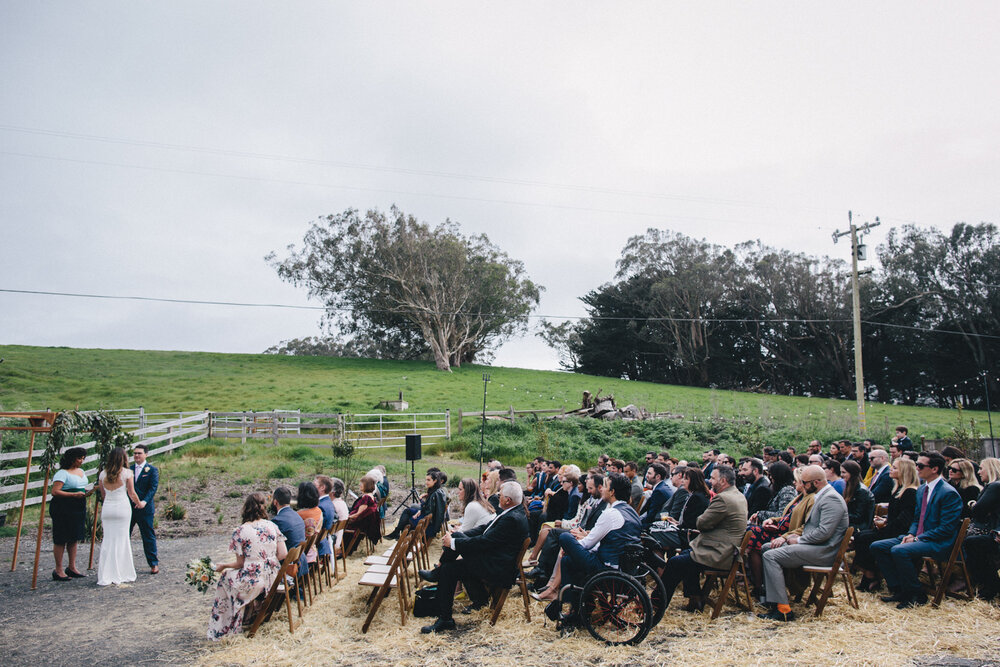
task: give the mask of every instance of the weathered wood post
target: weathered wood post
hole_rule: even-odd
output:
[[[445,414],[445,435],[446,439],[451,440],[451,428],[450,413],[450,409],[446,409]]]
[[[278,446],[279,442],[278,417],[277,412],[272,411],[272,443],[274,447]]]
[[[241,415],[241,430],[240,432],[241,444],[246,444],[247,436],[247,426],[246,428],[247,420],[247,415],[244,411]]]
[[[509,417],[512,427],[515,423],[515,413],[513,405],[510,405],[509,410]]]
[[[30,438],[27,460],[25,471],[21,502],[18,520],[17,531],[15,539],[11,569],[12,572],[16,570],[17,559],[18,555],[20,538],[22,529],[25,505],[29,482],[32,459],[36,433],[32,430]]]

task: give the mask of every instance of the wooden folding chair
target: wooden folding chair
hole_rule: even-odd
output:
[[[409,563],[414,561],[411,549],[405,548],[398,569],[400,576],[399,583],[402,587],[408,606],[411,593],[409,578]],[[390,570],[391,557],[370,556],[364,563],[368,568],[364,574],[387,574]],[[409,527],[405,527],[401,533],[400,541],[412,539]],[[419,587],[419,577],[415,566],[413,590]]]
[[[289,550],[279,569],[278,573],[247,632],[247,637],[252,639],[262,623],[270,619],[274,612],[281,607],[281,597],[283,597],[288,617],[290,633],[293,633],[296,626],[301,623],[301,602],[299,602],[299,622],[295,623],[292,611],[289,593],[289,588],[286,584],[286,579],[290,577],[289,571],[296,565],[301,553],[301,546],[296,546]]]
[[[956,597],[960,597],[967,600],[973,599],[972,584],[967,568],[962,548],[971,519],[966,518],[961,525],[951,552],[947,561],[938,561],[931,557],[924,557],[923,561],[927,568],[930,592],[934,593],[932,603],[933,607],[939,607],[945,596],[949,594],[948,587],[953,576],[959,574],[963,577],[965,584],[965,590],[959,593],[951,593]],[[940,573],[940,581],[936,581],[935,570]]]
[[[524,542],[516,560],[516,577],[514,585],[519,585],[523,601],[526,620],[530,622],[529,594],[527,590],[526,579],[522,563],[525,555],[531,543],[530,537],[524,539]],[[490,591],[491,597],[491,603],[490,607],[492,611],[490,619],[490,625],[495,626],[510,591],[510,587],[503,587],[494,589]]]
[[[706,592],[711,591],[716,581],[721,582],[721,588],[717,598],[713,601],[709,596],[705,595],[707,601],[712,607],[711,621],[716,619],[720,614],[723,607],[731,592],[737,605],[742,609],[743,605],[739,583],[743,584],[743,592],[746,598],[746,609],[753,611],[753,605],[745,563],[746,552],[750,541],[750,533],[746,531],[739,547],[734,548],[734,554],[731,566],[728,570],[717,570],[711,569],[705,570],[706,579],[702,591]],[[737,581],[738,576],[741,581]]]
[[[347,520],[341,520],[336,522],[331,530],[331,536],[333,539],[333,552],[332,556],[334,577],[338,580],[346,576],[347,566],[345,545],[343,538],[339,547],[336,544],[336,533],[342,531],[346,528]],[[337,562],[338,558],[342,561],[343,573],[339,572]]]
[[[845,562],[845,557],[852,539],[854,531],[854,527],[848,527],[834,560],[829,567],[813,566],[803,566],[802,570],[813,578],[813,585],[806,605],[816,603],[815,617],[819,617],[828,601],[838,575],[840,575],[844,584],[847,600],[856,610],[859,606],[853,583],[853,579]],[[822,586],[822,593],[818,594]]]
[[[396,545],[384,572],[366,572],[359,581],[359,585],[373,587],[372,593],[369,599],[369,610],[362,628],[362,633],[367,633],[374,616],[385,597],[390,593],[392,589],[396,589],[400,613],[401,625],[405,625],[408,602],[405,590],[405,576],[400,565],[411,544],[415,532],[406,539],[401,538]]]
[[[311,572],[313,568],[307,563],[305,572],[297,572],[298,585],[303,586],[305,591],[306,603],[307,608],[313,604],[313,593]],[[302,553],[307,553],[314,545],[319,533],[315,533],[307,538],[302,547]]]
[[[318,585],[318,593],[323,593],[323,586],[324,574],[328,585],[333,586],[330,582],[329,563],[329,556],[317,553],[317,558],[315,564],[310,569],[310,574],[314,581],[313,583],[314,587]],[[329,529],[323,528],[318,532],[315,543],[318,551],[320,546],[329,536]]]
[[[384,514],[385,508],[387,504],[388,496],[387,496],[380,499],[378,503],[377,510],[380,514],[380,529],[382,537],[384,538],[386,534],[385,527],[385,518]]]
[[[412,549],[408,549],[402,564],[403,571],[409,577],[412,564],[412,574],[414,581],[414,588],[419,587],[420,583],[418,572],[419,568]],[[364,562],[364,566],[387,566],[393,550],[392,548],[382,555],[372,555],[367,557]],[[400,540],[409,535],[411,531],[409,526],[405,526],[401,534]]]

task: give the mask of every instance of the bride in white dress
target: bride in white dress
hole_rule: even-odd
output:
[[[140,509],[146,505],[140,501],[134,489],[134,479],[127,469],[127,456],[123,448],[115,447],[109,456],[107,464],[99,479],[99,486],[103,502],[101,516],[103,528],[103,537],[99,558],[97,584],[101,586],[136,581],[136,576],[132,556],[129,531],[132,512],[132,502]]]

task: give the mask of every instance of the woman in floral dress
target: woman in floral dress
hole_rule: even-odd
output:
[[[244,607],[260,595],[267,592],[276,577],[287,551],[284,538],[276,525],[267,519],[266,498],[262,493],[252,493],[245,501],[242,512],[242,524],[234,533],[229,549],[236,554],[236,560],[231,563],[217,565],[215,569],[222,574],[218,583],[207,634],[209,640],[217,640],[229,635],[238,634],[241,630]]]

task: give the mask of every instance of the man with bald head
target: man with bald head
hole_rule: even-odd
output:
[[[784,568],[797,568],[807,565],[829,567],[835,558],[848,527],[848,511],[843,497],[827,482],[825,472],[820,466],[810,465],[801,469],[801,482],[807,493],[814,492],[815,496],[813,507],[803,527],[801,536],[793,535],[777,538],[764,548],[762,557],[766,590],[766,600],[775,607],[769,612],[758,616],[770,620],[789,621],[794,618],[789,605],[784,575]]]

